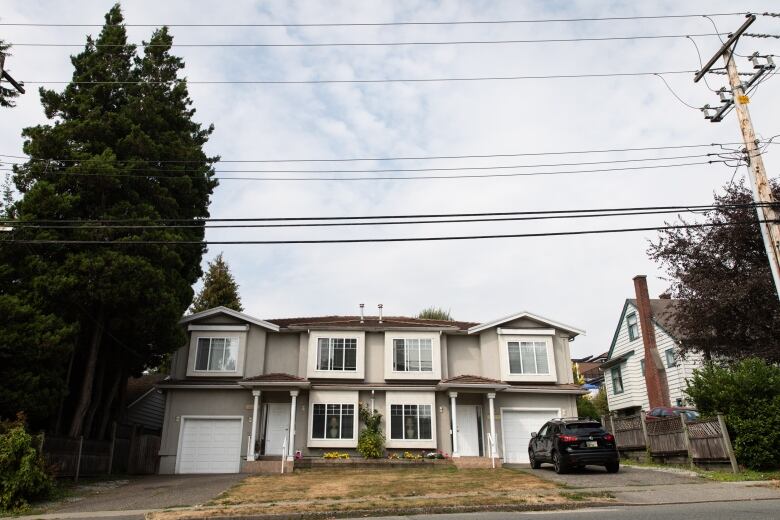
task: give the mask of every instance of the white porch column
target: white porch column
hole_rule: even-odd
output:
[[[489,424],[491,437],[492,440],[490,448],[492,457],[497,457],[496,440],[495,423],[494,401],[496,394],[494,393],[488,393],[487,395],[489,403],[489,410],[490,420]]]
[[[261,394],[261,390],[252,390],[253,399],[253,410],[250,441],[250,451],[247,455],[247,460],[251,461],[255,460],[255,449],[257,437],[258,425],[258,411]]]
[[[451,403],[451,414],[452,430],[453,450],[452,457],[460,457],[458,445],[457,413],[457,406],[456,404],[457,392],[449,392],[449,395]]]
[[[287,459],[291,461],[294,460],[294,448],[295,428],[296,420],[297,398],[299,394],[299,390],[290,390],[291,399],[290,420],[289,435]]]

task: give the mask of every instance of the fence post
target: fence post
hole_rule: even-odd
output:
[[[646,457],[645,461],[647,462],[651,457],[651,450],[648,433],[647,432],[646,417],[644,409],[640,409],[639,414],[639,418],[642,430],[645,445]]]
[[[117,425],[116,421],[113,421],[112,424],[111,436],[107,474],[110,475],[112,474],[113,461],[115,448],[116,434]]]
[[[43,453],[45,441],[45,431],[44,431],[40,433],[39,453],[43,456]]]
[[[728,431],[726,426],[725,419],[722,413],[717,414],[718,421],[721,431],[722,439],[728,455],[732,469],[735,474],[739,472],[739,468],[737,463]]]
[[[74,478],[74,482],[78,482],[82,452],[83,444],[83,435],[79,437],[79,445]]]
[[[612,412],[611,411],[609,415],[610,423],[610,429],[611,427],[610,433],[617,438],[614,425],[614,413]]]
[[[679,416],[682,426],[682,430],[685,446],[688,456],[690,466],[693,467],[694,465],[693,452],[692,454],[691,444],[689,436],[689,432],[686,421],[686,415],[682,413]]]
[[[135,461],[137,457],[136,454],[138,447],[137,445],[138,441],[138,425],[135,423],[132,427],[129,448],[127,470],[128,474],[134,474],[136,465]]]

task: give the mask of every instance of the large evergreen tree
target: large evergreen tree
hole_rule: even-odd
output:
[[[204,278],[204,284],[201,290],[195,298],[192,305],[192,312],[195,313],[219,306],[223,306],[241,312],[243,309],[238,290],[238,286],[223,257],[222,252],[211,262],[209,262],[207,271]]]
[[[661,232],[659,240],[650,247],[650,256],[664,267],[669,275],[672,295],[679,300],[675,310],[675,323],[681,334],[681,347],[685,350],[734,359],[755,356],[780,363],[780,306],[770,272],[767,256],[759,229],[751,192],[743,183],[729,184],[723,193],[715,197],[715,208],[707,213],[705,221],[713,225],[708,227],[666,230]],[[780,200],[780,186],[776,182],[773,186],[774,197]]]
[[[184,62],[170,53],[172,38],[165,28],[155,31],[142,56],[127,41],[121,10],[116,4],[106,16],[106,22],[97,40],[89,36],[83,52],[71,58],[74,69],[72,81],[62,92],[41,89],[40,93],[46,116],[54,123],[24,129],[24,150],[32,159],[16,169],[15,182],[22,197],[13,208],[19,221],[50,221],[79,220],[105,222],[120,219],[126,224],[164,224],[167,219],[194,219],[208,216],[208,202],[216,183],[212,178],[214,158],[207,157],[202,149],[213,128],[202,128],[194,119],[186,82],[176,77]],[[14,266],[19,286],[33,289],[31,297],[41,313],[54,315],[75,330],[71,358],[63,356],[58,372],[69,390],[64,407],[68,435],[103,436],[112,413],[121,405],[122,386],[127,377],[159,363],[163,356],[183,343],[183,334],[177,322],[192,300],[192,285],[200,277],[204,230],[201,226],[138,228],[129,227],[18,229],[14,238],[101,241],[100,245],[4,244],[2,261]],[[144,244],[151,241],[195,241],[191,244]]]

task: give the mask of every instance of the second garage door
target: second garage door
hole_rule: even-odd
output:
[[[238,418],[183,418],[178,466],[177,473],[237,473],[240,468],[240,459],[242,420]]]
[[[505,463],[528,463],[528,448],[531,432],[537,432],[549,420],[560,415],[558,410],[544,409],[537,410],[502,410],[502,431]]]

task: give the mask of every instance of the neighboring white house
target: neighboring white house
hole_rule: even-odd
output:
[[[635,413],[640,409],[649,410],[650,406],[645,378],[645,360],[641,326],[636,299],[627,299],[624,304],[609,351],[607,360],[602,366],[609,407],[611,411],[626,415]],[[669,400],[672,406],[682,406],[687,403],[686,386],[686,379],[691,377],[694,369],[701,366],[701,356],[688,354],[682,359],[676,335],[679,336],[674,321],[675,300],[667,298],[649,299],[658,352],[664,365],[669,394]]]

